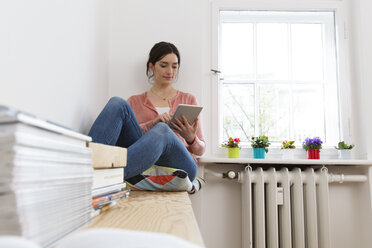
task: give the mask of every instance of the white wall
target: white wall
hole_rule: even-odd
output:
[[[205,107],[202,117],[205,136],[208,144],[214,135],[210,130],[212,114],[211,95],[211,17],[211,0],[140,0],[136,1],[114,0],[109,1],[99,0],[92,1],[86,0],[72,1],[48,0],[1,0],[0,8],[0,104],[10,105],[71,127],[86,133],[90,125],[103,106],[109,96],[117,95],[126,98],[133,94],[141,93],[149,88],[145,74],[145,65],[150,48],[155,43],[162,40],[170,41],[178,46],[182,57],[179,80],[175,85],[177,89],[193,93]],[[362,154],[366,152],[372,157],[371,133],[372,115],[368,112],[372,101],[370,96],[372,72],[369,68],[372,61],[371,35],[366,24],[372,22],[370,13],[372,3],[367,0],[349,1],[351,51],[349,64],[352,68],[352,101],[353,117],[351,121],[351,130],[354,141]],[[211,152],[211,147],[207,146],[207,154]]]
[[[92,122],[107,99],[108,83],[108,28],[107,3],[103,0],[0,0],[0,104],[8,105],[87,133]]]
[[[176,45],[180,52],[181,60],[178,82],[174,83],[174,88],[193,94],[204,107],[202,114],[202,124],[206,140],[209,134],[208,130],[209,112],[209,98],[203,97],[203,91],[210,82],[209,73],[210,68],[205,66],[205,61],[209,62],[209,46],[205,47],[205,36],[209,37],[209,25],[206,29],[205,22],[209,11],[203,6],[208,5],[209,1],[191,0],[143,0],[131,1],[113,0],[110,10],[111,23],[110,36],[110,61],[109,96],[121,96],[125,99],[132,95],[142,93],[150,88],[146,75],[146,64],[149,52],[153,45],[160,41],[168,41]]]
[[[199,0],[160,0],[156,1],[146,0],[128,1],[114,0],[110,9],[111,23],[110,38],[111,42],[110,63],[110,79],[109,96],[117,95],[126,98],[134,94],[139,94],[149,89],[150,85],[147,81],[146,72],[146,64],[151,47],[156,43],[160,41],[167,41],[175,44],[179,50],[181,55],[181,59],[179,79],[173,86],[180,90],[193,93],[199,99],[201,99],[202,82],[201,77],[202,72],[201,63],[203,56],[201,45],[202,41],[202,35],[201,22],[203,19],[203,13],[200,7],[202,2]]]
[[[371,96],[372,90],[372,72],[371,68],[372,60],[372,34],[370,31],[370,26],[372,22],[372,2],[368,0],[354,0],[351,2],[350,17],[350,38],[352,42],[351,60],[350,64],[352,68],[352,92],[354,101],[353,110],[355,115],[355,119],[353,119],[354,126],[359,127],[353,130],[356,136],[360,138],[360,145],[367,154],[369,160],[372,158],[372,133],[371,129],[372,125],[372,111],[371,113],[372,100]]]

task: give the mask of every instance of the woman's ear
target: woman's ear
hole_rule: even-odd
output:
[[[154,73],[154,66],[150,61],[149,66],[149,67],[152,73]]]

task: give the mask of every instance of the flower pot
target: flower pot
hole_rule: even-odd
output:
[[[265,148],[253,148],[253,157],[256,159],[264,159],[265,157]]]
[[[294,154],[295,150],[293,149],[282,149],[281,151],[282,155],[282,159],[284,159],[289,160],[294,159]]]
[[[350,160],[351,158],[351,149],[340,149],[342,150],[338,150],[338,159],[346,160]]]
[[[238,147],[234,147],[236,148],[228,148],[228,158],[239,158],[240,156],[240,148]]]
[[[320,157],[319,149],[310,149],[312,150],[308,150],[308,159],[319,159]]]

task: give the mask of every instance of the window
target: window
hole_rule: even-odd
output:
[[[279,146],[282,140],[295,140],[298,147],[308,137],[320,136],[325,143],[324,146],[334,146],[340,139],[340,120],[338,96],[338,78],[335,27],[335,12],[331,10],[310,11],[304,10],[289,11],[283,10],[252,10],[224,10],[218,9],[217,54],[217,67],[221,72],[218,78],[218,144],[230,136],[239,137],[247,146],[251,136],[268,135],[273,145]]]

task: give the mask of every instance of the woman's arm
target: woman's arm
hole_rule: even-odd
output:
[[[146,118],[145,118],[146,113],[148,115],[147,111],[141,106],[143,106],[143,102],[141,101],[141,97],[140,95],[136,95],[128,98],[127,102],[129,103],[134,113],[142,131],[144,133],[148,132],[148,131],[154,127],[153,118],[150,117]]]
[[[192,125],[188,124],[187,120],[184,118],[185,119],[181,120],[176,119],[176,122],[173,122],[174,129],[186,142],[186,148],[192,153],[196,155],[201,156],[205,151],[205,143],[202,131],[200,118],[197,118],[194,124]],[[189,93],[190,98],[186,100],[185,104],[198,105],[198,103],[195,97],[190,94]]]
[[[168,113],[164,113],[160,115],[157,115],[156,110],[151,107],[147,106],[146,105],[146,99],[143,98],[143,95],[134,95],[136,96],[131,96],[127,101],[130,105],[134,113],[142,131],[144,133],[148,132],[151,129],[158,123],[161,122],[168,123],[172,116]]]
[[[204,154],[206,147],[206,146],[202,132],[201,123],[199,118],[197,118],[196,122],[197,128],[195,138],[193,142],[191,143],[187,143],[187,149],[193,153],[194,154],[200,156]]]

